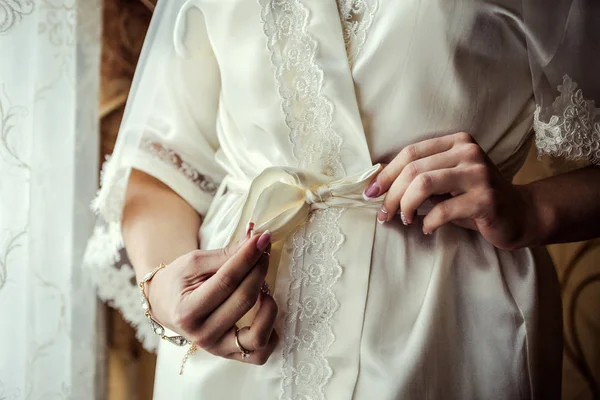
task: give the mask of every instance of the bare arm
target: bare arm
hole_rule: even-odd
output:
[[[161,263],[168,264],[180,256],[188,253],[199,248],[198,235],[201,218],[193,208],[167,186],[158,180],[138,170],[132,170],[127,192],[123,214],[122,229],[129,257],[135,269],[138,280]]]
[[[531,237],[536,238],[530,245],[549,244],[584,240],[600,237],[600,167],[592,166],[530,183],[523,187],[530,193],[537,219],[537,225],[532,227],[534,231]]]
[[[270,233],[266,232],[252,236],[248,235],[244,241],[230,247],[211,251],[198,250],[198,234],[201,218],[193,208],[166,185],[142,172],[133,169],[128,186],[122,227],[129,257],[135,269],[138,280],[161,263],[169,264],[147,283],[147,292],[153,318],[206,351],[214,355],[253,364],[264,364],[275,349],[279,337],[273,328],[278,310],[275,302],[268,292],[260,292],[269,265]],[[236,345],[236,323],[258,302],[259,307],[251,326],[239,329],[239,341],[245,349],[251,352],[249,357],[243,357]]]

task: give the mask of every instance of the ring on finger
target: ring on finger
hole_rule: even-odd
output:
[[[236,328],[234,339],[235,339],[235,344],[238,349],[241,353],[242,360],[243,359],[247,359],[250,357],[251,351],[250,351],[246,349],[240,344],[239,339],[239,333],[241,329],[240,328]]]

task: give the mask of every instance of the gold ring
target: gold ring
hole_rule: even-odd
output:
[[[250,357],[250,351],[246,349],[240,344],[239,339],[239,334],[240,328],[236,328],[235,335],[235,344],[241,353],[241,355],[242,359],[246,359]]]

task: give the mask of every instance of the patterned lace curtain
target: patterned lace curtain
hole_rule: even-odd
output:
[[[83,249],[93,224],[93,218],[88,206],[97,188],[98,144],[97,128],[100,10],[100,0],[0,0],[0,399],[94,399],[96,351],[96,297],[80,268]]]

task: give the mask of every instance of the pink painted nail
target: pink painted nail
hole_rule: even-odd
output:
[[[253,222],[249,222],[246,229],[246,235],[247,237],[251,237],[252,236],[252,232],[255,224]]]
[[[388,217],[388,213],[387,209],[383,206],[382,206],[378,213],[377,218],[378,222],[381,224],[382,224],[387,221]]]
[[[405,226],[410,224],[410,223],[403,212],[402,213],[401,211],[400,216],[402,222]]]
[[[271,240],[272,234],[267,230],[260,236],[256,244],[257,249],[262,252],[264,252],[268,246]]]
[[[379,196],[381,189],[377,182],[375,181],[370,184],[365,191],[364,194],[367,198],[374,198],[378,196]]]
[[[260,291],[266,295],[270,296],[271,295],[271,291],[269,286],[267,282],[265,280],[262,285]]]

